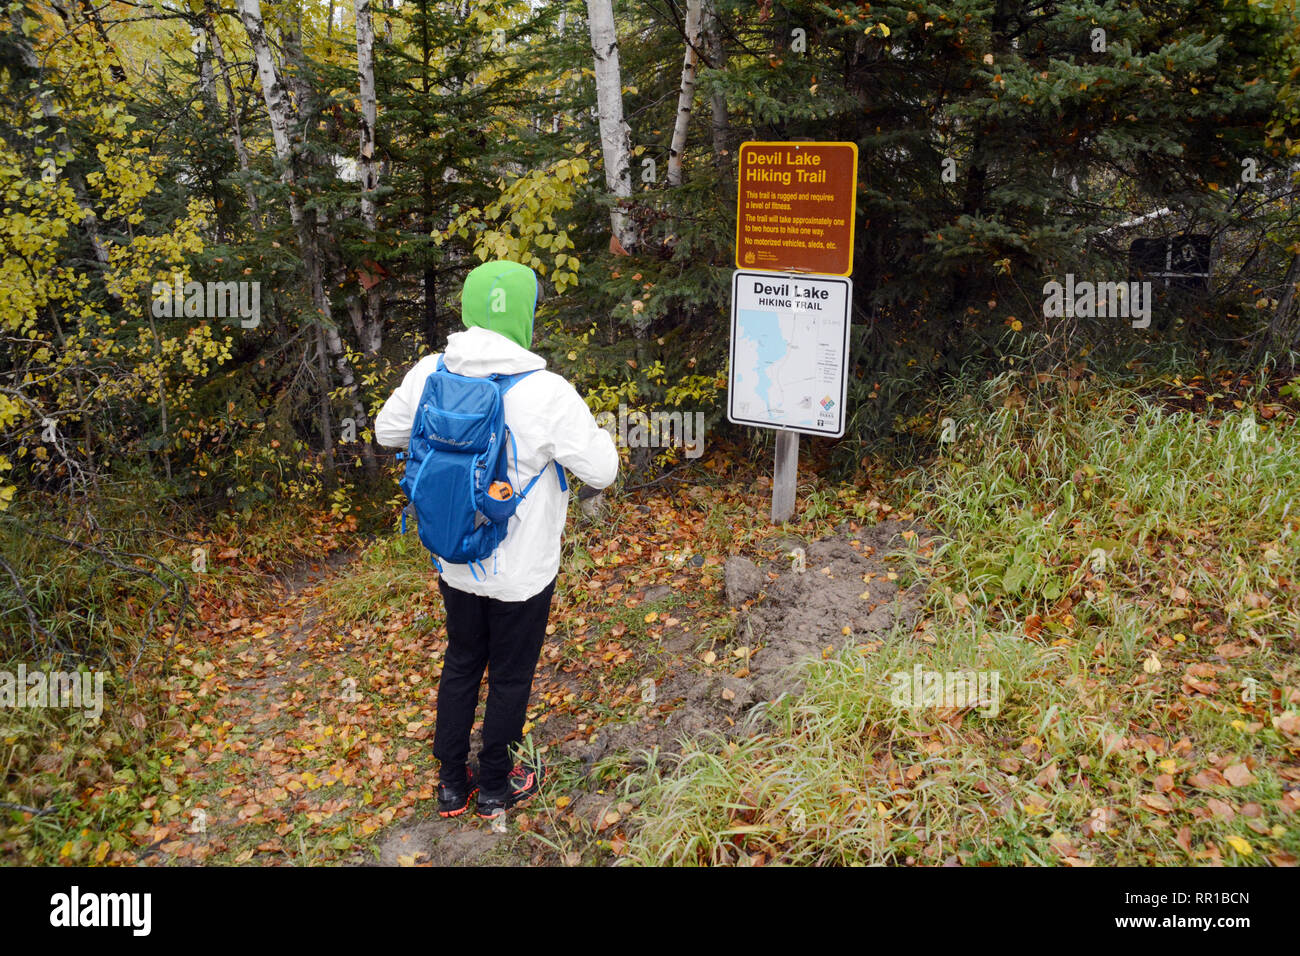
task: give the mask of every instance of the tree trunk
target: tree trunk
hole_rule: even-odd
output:
[[[437,349],[441,341],[438,318],[437,289],[437,269],[427,258],[430,254],[426,247],[424,258],[422,284],[425,340],[427,348],[432,351]],[[420,0],[421,92],[427,100],[432,94],[430,79],[430,62],[432,54],[428,21],[427,0]],[[421,208],[422,228],[425,235],[432,235],[436,227],[434,218],[433,183],[434,173],[430,163],[426,161],[420,167],[421,187]],[[422,132],[429,133],[427,124],[422,127]]]
[[[281,179],[292,183],[294,174],[293,152],[289,138],[288,128],[291,105],[285,95],[284,87],[280,82],[272,59],[270,46],[265,33],[259,0],[235,0],[252,49],[267,111],[277,157],[285,164]],[[301,211],[296,211],[297,203],[291,193],[291,212],[297,221]]]
[[[685,27],[685,40],[686,44],[677,109],[669,153],[667,179],[669,186],[679,186],[682,181],[682,166],[695,88],[698,57],[698,48],[700,41],[701,0],[687,0]]]
[[[336,466],[330,407],[330,392],[331,378],[328,365],[327,348],[322,329],[322,323],[315,323],[315,341],[317,354],[318,406],[319,423],[322,439],[327,488],[332,488],[336,482],[335,472]]]
[[[360,133],[359,168],[361,183],[361,212],[363,221],[374,243],[377,229],[377,209],[375,193],[379,183],[375,158],[375,131],[377,120],[377,104],[374,67],[374,38],[370,0],[355,0],[355,9],[359,89],[362,117]],[[366,312],[361,347],[366,355],[377,355],[382,344],[381,294],[377,283],[366,291]]]
[[[1297,285],[1300,281],[1300,252],[1293,257],[1283,283],[1282,293],[1278,305],[1270,322],[1264,346],[1275,354],[1290,351],[1300,350],[1300,311],[1295,308]]]
[[[231,128],[231,135],[241,171],[247,177],[252,166],[243,136],[239,113],[239,109],[216,27],[216,18],[213,0],[205,0],[204,8],[205,28],[212,56],[222,80],[227,98],[227,118]],[[245,191],[249,206],[251,222],[256,230],[262,230],[256,193],[251,182],[246,179]]]
[[[191,25],[190,29],[199,47],[196,53],[196,61],[199,69],[200,89],[204,102],[216,107],[216,86],[208,34],[205,25]]]
[[[351,399],[358,434],[362,434],[368,426],[368,417],[359,396],[350,362],[332,319],[332,310],[325,288],[322,257],[316,241],[314,221],[309,221],[295,193],[296,179],[296,153],[288,136],[293,109],[277,74],[265,32],[259,0],[237,0],[240,15],[254,53],[277,156],[283,167],[281,178],[289,188],[290,215],[299,239],[300,252],[307,274],[311,300],[317,313],[318,343],[322,338],[340,376],[341,383]],[[377,475],[377,465],[370,442],[362,440],[362,460],[367,476]],[[331,483],[334,467],[332,437],[327,430],[322,436],[326,459],[326,467]]]
[[[618,45],[611,0],[587,0],[588,19],[594,57],[599,126],[607,187],[617,200],[610,213],[612,231],[611,251],[627,254],[635,246],[635,231],[627,210],[631,196],[631,154],[630,129],[624,119],[621,91],[622,87]],[[646,368],[646,343],[649,327],[648,317],[641,313],[632,318],[637,368]],[[641,471],[649,461],[648,449],[642,448],[633,453],[633,471]]]
[[[607,187],[617,201],[611,212],[611,226],[614,240],[625,250],[630,250],[635,242],[632,225],[624,207],[631,197],[631,150],[629,129],[624,120],[618,45],[611,0],[587,0],[588,16],[595,66],[599,126]]]
[[[722,168],[728,166],[729,124],[725,93],[715,88],[711,94],[711,130],[715,164]],[[725,49],[722,42],[718,16],[713,0],[708,0],[705,19],[706,25],[706,42],[713,69],[720,71],[725,68],[726,60]]]

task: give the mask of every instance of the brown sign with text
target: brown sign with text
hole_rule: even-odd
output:
[[[736,260],[737,268],[847,276],[852,272],[857,161],[857,148],[855,143],[807,142],[748,142],[741,145],[739,162]]]

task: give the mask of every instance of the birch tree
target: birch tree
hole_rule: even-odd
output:
[[[21,6],[15,5],[10,7],[9,14],[13,30],[10,35],[18,56],[24,67],[36,78],[38,99],[43,118],[59,131],[58,140],[61,150],[68,155],[74,155],[71,142],[58,116],[59,110],[44,79],[43,68],[25,29],[25,21]],[[75,166],[69,165],[66,172],[72,185],[79,205],[83,211],[81,223],[97,261],[101,267],[106,268],[110,265],[107,247],[100,234],[97,217],[91,202],[84,178]]]
[[[332,356],[345,390],[350,395],[358,435],[366,431],[368,420],[343,343],[333,322],[330,302],[325,289],[322,256],[316,240],[314,221],[308,219],[296,194],[296,153],[289,135],[294,109],[277,72],[266,33],[259,0],[237,0],[238,9],[253,52],[276,154],[282,166],[281,180],[288,188],[290,216],[299,240],[300,253],[307,275],[312,304],[318,314],[315,326],[318,351],[319,371],[322,376],[322,395],[319,405],[323,447],[327,474],[332,483],[335,466],[333,433],[328,404],[329,377],[327,355]],[[369,441],[362,441],[362,460],[368,475],[377,474],[377,465]]]
[[[359,91],[361,110],[359,166],[361,193],[361,215],[373,243],[377,229],[377,210],[375,191],[378,187],[378,172],[375,157],[375,129],[377,121],[377,107],[374,66],[374,35],[371,14],[371,0],[355,0],[356,37]],[[372,355],[377,354],[382,344],[381,296],[377,283],[366,290],[366,315],[362,327],[361,347],[364,353]]]
[[[686,46],[673,133],[670,145],[667,178],[669,186],[681,185],[683,160],[696,83],[698,48],[701,38],[701,0],[687,0],[685,27]]]
[[[618,44],[611,0],[587,0],[588,19],[594,58],[598,116],[607,187],[617,200],[610,213],[613,241],[625,251],[634,245],[634,234],[624,206],[631,196],[631,157],[630,130],[624,120]]]
[[[255,229],[261,229],[260,216],[256,193],[249,178],[251,163],[240,120],[240,111],[217,29],[216,12],[213,0],[204,0],[203,15],[203,27],[212,59],[221,78],[226,97],[226,112],[233,144],[241,172],[245,177],[245,193],[248,201],[251,220]]]

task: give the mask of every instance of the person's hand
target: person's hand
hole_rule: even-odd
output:
[[[599,520],[604,509],[605,500],[603,494],[604,489],[597,489],[585,484],[578,492],[579,507],[582,514],[591,521]]]

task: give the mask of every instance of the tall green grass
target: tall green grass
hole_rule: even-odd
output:
[[[1122,388],[1051,381],[1028,392],[1009,376],[945,409],[958,425],[958,440],[906,483],[911,509],[943,536],[928,564],[914,562],[930,584],[923,635],[897,632],[879,646],[849,646],[832,659],[803,665],[804,689],[769,706],[748,725],[748,738],[690,741],[676,765],[627,779],[624,788],[642,801],[626,858],[635,863],[875,863],[1144,864],[1203,862],[1255,863],[1300,850],[1300,836],[1276,804],[1285,782],[1276,772],[1287,742],[1273,724],[1294,685],[1300,561],[1293,532],[1300,528],[1300,441],[1294,428],[1253,421],[1253,412],[1232,409],[1214,419],[1171,410]],[[932,671],[997,671],[1001,698],[997,714],[899,706],[891,700],[891,678],[919,664]],[[1206,794],[1187,778],[1227,754],[1256,761],[1253,783]],[[1181,693],[1185,666],[1212,660],[1221,665],[1217,690],[1201,697]],[[1210,797],[1262,807],[1260,816],[1202,819],[1192,813]],[[1173,811],[1161,813],[1145,802],[1167,772],[1175,784]],[[1241,705],[1242,681],[1259,680],[1259,704]],[[1243,657],[1215,657],[1224,643],[1253,649]],[[1190,854],[1174,838],[1188,826]],[[1153,674],[1142,667],[1153,656],[1162,666]]]

